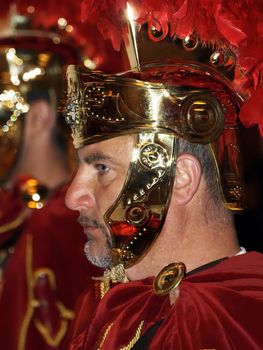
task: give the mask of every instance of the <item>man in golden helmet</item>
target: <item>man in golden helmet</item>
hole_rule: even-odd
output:
[[[91,299],[87,296],[80,313],[71,349],[262,349],[261,321],[263,308],[262,255],[258,253],[247,253],[238,243],[231,211],[240,211],[245,206],[238,129],[239,122],[260,124],[262,105],[259,99],[261,92],[262,57],[260,53],[248,62],[246,54],[262,41],[262,35],[253,36],[254,43],[249,41],[251,32],[255,34],[262,24],[261,4],[255,0],[253,9],[254,31],[250,27],[252,20],[246,10],[247,1],[228,3],[221,1],[132,1],[113,4],[109,1],[96,3],[86,0],[83,4],[83,13],[87,20],[98,22],[102,32],[118,47],[121,33],[124,37],[131,69],[119,74],[108,75],[79,68],[71,65],[68,69],[68,97],[66,121],[70,124],[80,163],[78,171],[67,193],[67,206],[80,213],[79,220],[87,237],[85,248],[86,256],[92,263],[105,269],[103,280],[99,285],[100,297],[97,308],[89,314],[86,307]],[[257,97],[259,101],[252,117],[246,118]],[[253,321],[249,316],[253,312]]]

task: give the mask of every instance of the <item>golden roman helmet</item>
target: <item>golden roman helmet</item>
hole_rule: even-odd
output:
[[[223,202],[230,210],[237,211],[242,210],[244,203],[244,195],[238,133],[238,117],[244,98],[238,93],[234,82],[238,75],[236,54],[231,46],[214,40],[213,35],[210,41],[203,42],[197,27],[186,35],[174,32],[176,24],[169,16],[161,16],[163,12],[150,12],[148,1],[144,8],[142,2],[131,1],[128,5],[126,16],[125,39],[128,58],[132,69],[123,73],[111,75],[80,68],[72,65],[67,69],[68,85],[68,100],[66,114],[66,121],[71,127],[74,144],[77,149],[90,144],[125,134],[134,134],[134,146],[132,157],[125,184],[115,203],[105,213],[104,218],[113,238],[112,256],[115,265],[122,264],[126,267],[133,265],[143,256],[161,231],[169,205],[174,177],[179,138],[198,144],[208,144],[215,161]],[[93,5],[99,13],[99,5],[91,4],[89,10],[94,15]],[[168,3],[180,9],[180,2],[176,0]],[[135,8],[139,11],[139,15],[135,15]],[[89,2],[84,0],[87,9]],[[99,21],[103,28],[103,19]],[[107,11],[114,11],[108,6]],[[115,15],[120,12],[117,7]],[[134,19],[139,17],[139,22]]]

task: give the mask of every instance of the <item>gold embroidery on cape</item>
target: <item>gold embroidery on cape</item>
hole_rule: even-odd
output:
[[[102,299],[101,298],[101,281],[97,280],[96,280],[93,285],[95,299],[98,300]],[[95,280],[94,276],[93,278],[92,276],[92,280]]]
[[[29,215],[30,211],[27,207],[26,209],[21,212],[14,220],[1,226],[0,227],[0,234],[7,232],[16,228],[21,225],[28,215]]]
[[[64,337],[68,327],[68,321],[74,319],[74,313],[66,308],[61,302],[56,302],[56,306],[59,312],[60,318],[62,319],[60,322],[60,326],[57,332],[53,337],[51,334],[51,329],[42,323],[39,319],[35,319],[34,322],[36,327],[45,340],[47,344],[53,347],[57,347],[60,343],[63,338]],[[34,271],[34,285],[36,285],[37,281],[43,275],[47,276],[49,280],[52,290],[56,290],[56,278],[54,273],[51,269],[47,268],[42,268]],[[38,300],[32,300],[35,307],[39,306]]]
[[[32,267],[32,242],[33,238],[32,235],[28,235],[26,245],[26,273],[28,289],[28,300],[27,309],[20,331],[18,343],[18,350],[26,350],[26,337],[28,329],[34,313],[35,308],[39,307],[39,301],[34,298],[34,287],[40,275],[44,274],[48,276],[52,290],[56,288],[55,275],[53,271],[47,268],[37,269],[33,274]],[[50,333],[50,329],[47,327],[38,319],[34,320],[35,325],[38,330],[45,340],[47,344],[54,347],[58,346],[65,335],[68,328],[69,320],[73,319],[74,315],[72,311],[68,309],[60,302],[56,302],[56,305],[59,311],[60,316],[62,320],[59,329],[53,337]]]
[[[113,325],[113,323],[109,323],[104,326],[101,331],[97,342],[98,344],[100,344],[95,346],[96,350],[101,350],[104,343]],[[139,339],[141,337],[141,333],[144,323],[144,321],[141,321],[135,333],[135,335],[131,340],[128,345],[124,346],[123,346],[118,350],[131,350],[132,348]]]
[[[139,339],[141,337],[141,333],[144,323],[144,321],[141,321],[135,333],[135,334],[134,338],[130,341],[128,345],[120,348],[120,350],[131,350],[132,348]]]
[[[100,282],[100,298],[102,299],[109,290],[110,288],[110,282],[108,280],[104,280]]]
[[[60,322],[60,326],[57,332],[54,336],[51,335],[51,331],[49,327],[45,326],[40,320],[36,319],[34,321],[36,327],[45,340],[47,344],[53,347],[58,347],[61,341],[65,335],[68,328],[68,324],[70,319],[71,321],[74,317],[74,313],[70,310],[66,309],[64,305],[60,302],[57,302],[56,305],[59,311],[60,316],[62,319]]]
[[[98,343],[100,344],[97,346],[95,346],[96,350],[100,350],[102,347],[110,330],[113,325],[113,323],[109,323],[111,324],[106,324],[102,329],[100,333]]]
[[[34,310],[33,305],[32,307],[33,294],[32,281],[33,283],[32,264],[32,235],[27,236],[26,247],[26,274],[28,289],[28,300],[27,309],[20,331],[18,342],[18,350],[25,350],[26,340],[26,336],[27,332]]]

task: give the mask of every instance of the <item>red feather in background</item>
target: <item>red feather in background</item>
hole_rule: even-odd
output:
[[[263,0],[257,0],[143,0],[130,0],[129,4],[136,9],[139,23],[146,22],[150,25],[154,25],[158,30],[162,29],[163,33],[171,36],[177,35],[180,39],[193,32],[199,35],[204,46],[208,44],[217,47],[223,47],[231,49],[237,55],[237,63],[240,70],[242,79],[236,79],[235,84],[237,91],[244,94],[247,99],[240,113],[240,120],[247,126],[258,124],[263,137],[263,84],[262,80],[263,70]],[[114,48],[119,50],[121,41],[126,31],[124,18],[127,5],[127,0],[83,0],[81,5],[82,19],[87,23],[96,24],[104,38],[110,39]],[[170,25],[169,34],[167,29]]]

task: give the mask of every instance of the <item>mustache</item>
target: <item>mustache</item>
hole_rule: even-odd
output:
[[[111,247],[113,247],[113,240],[111,236],[108,232],[105,226],[95,219],[92,219],[86,216],[80,215],[77,220],[79,224],[83,226],[83,228],[89,227],[93,227],[101,230],[102,234],[106,237],[108,246]]]
[[[95,219],[92,219],[86,216],[80,215],[77,220],[79,224],[85,228],[86,227],[91,226],[95,228],[101,228],[102,225]]]

